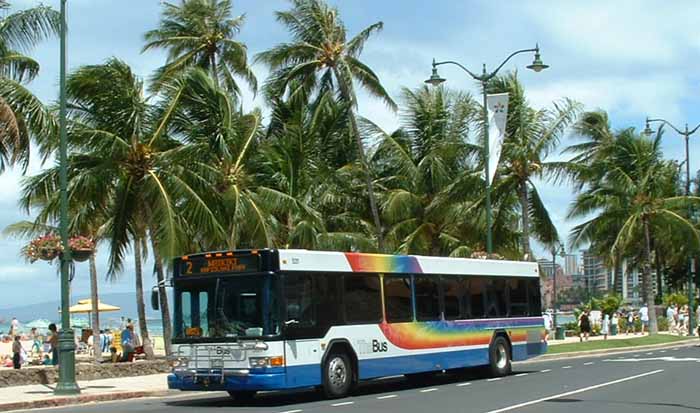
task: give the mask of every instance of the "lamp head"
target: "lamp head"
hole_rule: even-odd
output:
[[[527,68],[532,70],[536,72],[540,72],[545,69],[546,69],[550,66],[543,64],[540,54],[538,45],[536,45],[534,59],[532,64],[527,66]]]
[[[440,77],[437,71],[437,67],[435,63],[435,59],[433,59],[432,75],[424,82],[433,86],[437,86],[442,83],[446,81],[446,79]]]
[[[649,136],[653,135],[653,131],[650,127],[650,123],[648,117],[645,123],[645,129],[643,130],[643,134],[647,136]]]

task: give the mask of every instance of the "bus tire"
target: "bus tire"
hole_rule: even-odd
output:
[[[502,377],[510,374],[512,369],[511,362],[510,347],[508,342],[504,337],[499,335],[494,338],[489,348],[489,372],[492,377]]]
[[[322,367],[322,386],[324,393],[327,398],[338,398],[346,396],[352,387],[354,374],[352,364],[350,359],[344,352],[335,352],[328,355]]]
[[[227,391],[231,398],[232,398],[237,401],[245,402],[249,402],[250,401],[255,397],[256,391],[236,391],[230,390],[228,391]]]

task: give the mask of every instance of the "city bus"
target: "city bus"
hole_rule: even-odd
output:
[[[359,381],[395,375],[422,378],[434,372],[485,365],[492,376],[504,376],[511,372],[511,363],[544,353],[547,345],[541,307],[538,265],[532,262],[281,249],[261,249],[202,253],[176,258],[173,265],[174,313],[172,372],[168,378],[168,388],[192,391],[227,391],[234,398],[250,398],[258,391],[318,387],[330,398],[344,397]]]

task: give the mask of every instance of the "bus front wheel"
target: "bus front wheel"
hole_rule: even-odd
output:
[[[346,396],[351,388],[353,379],[352,365],[349,357],[343,353],[333,353],[329,354],[323,366],[323,372],[322,377],[324,394],[329,398],[338,398]]]
[[[491,376],[496,377],[500,377],[505,376],[511,373],[511,361],[509,344],[505,338],[501,336],[497,336],[490,345],[489,350],[489,365]]]

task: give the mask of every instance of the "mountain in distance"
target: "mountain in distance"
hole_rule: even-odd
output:
[[[60,321],[60,301],[56,300],[48,302],[19,306],[0,308],[0,324],[9,323],[12,317],[16,317],[20,322],[24,323],[41,318],[56,321]],[[100,319],[105,321],[116,320],[123,316],[126,318],[137,319],[137,313],[135,293],[109,293],[99,295],[102,303],[118,306],[122,310],[111,312],[100,312]],[[144,301],[146,305],[146,315],[147,319],[160,319],[160,312],[152,310],[150,303],[150,291],[145,294]],[[71,305],[76,304],[78,299],[84,299],[90,297],[72,297]],[[79,316],[87,317],[86,313]]]

